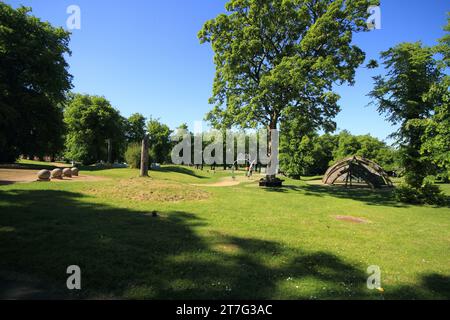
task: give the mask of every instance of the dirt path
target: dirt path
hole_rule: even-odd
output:
[[[0,185],[5,185],[17,183],[28,183],[32,182],[37,181],[37,174],[40,170],[20,169],[0,169]],[[52,180],[52,182],[89,182],[105,180],[106,178],[94,176],[89,176],[81,174],[80,176],[76,177],[69,178],[65,178],[61,180]]]

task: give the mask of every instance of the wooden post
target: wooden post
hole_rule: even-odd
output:
[[[144,139],[142,141],[141,156],[140,173],[140,177],[148,177],[149,155],[149,150],[148,152],[149,146],[148,147],[149,142],[148,135],[145,135]]]
[[[112,164],[112,146],[111,139],[108,139],[106,140],[107,144],[107,162],[108,164]]]

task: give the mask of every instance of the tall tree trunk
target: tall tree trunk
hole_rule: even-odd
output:
[[[149,142],[148,135],[145,135],[144,139],[142,141],[141,155],[140,172],[140,177],[148,177],[149,157],[149,145],[148,147]]]

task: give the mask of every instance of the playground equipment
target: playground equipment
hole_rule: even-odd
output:
[[[347,186],[362,184],[366,184],[372,188],[393,187],[393,182],[389,179],[388,175],[381,166],[370,160],[357,156],[353,156],[344,159],[338,162],[327,170],[325,174],[322,182],[327,185],[344,184]]]
[[[237,164],[242,163],[248,164],[246,172],[246,176],[249,178],[252,176],[254,168],[257,162],[257,158],[252,159],[250,155],[248,154],[238,154],[237,156],[237,160],[233,162],[232,169],[232,178],[235,179],[235,169],[237,165]]]

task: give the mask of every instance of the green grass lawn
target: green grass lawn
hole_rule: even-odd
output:
[[[232,173],[220,171],[216,173],[181,167],[169,166],[150,173],[150,179],[137,179],[138,171],[130,169],[95,170],[83,173],[108,178],[97,182],[38,182],[0,186],[0,296],[2,281],[11,287],[16,282],[29,281],[45,288],[49,296],[93,298],[173,299],[177,298],[318,299],[372,299],[427,298],[450,299],[450,207],[410,206],[394,202],[389,191],[354,190],[316,185],[305,181],[286,180],[283,190],[260,189],[255,182],[246,182],[230,187],[208,187],[200,185],[219,181]],[[82,272],[82,290],[75,294],[66,289],[66,268],[70,265],[80,265]],[[371,265],[381,266],[384,292],[367,290],[367,268]],[[338,215],[359,217],[369,221],[361,224],[336,220]],[[446,193],[450,195],[450,185],[442,185]],[[153,210],[160,214],[157,218],[152,217]]]

